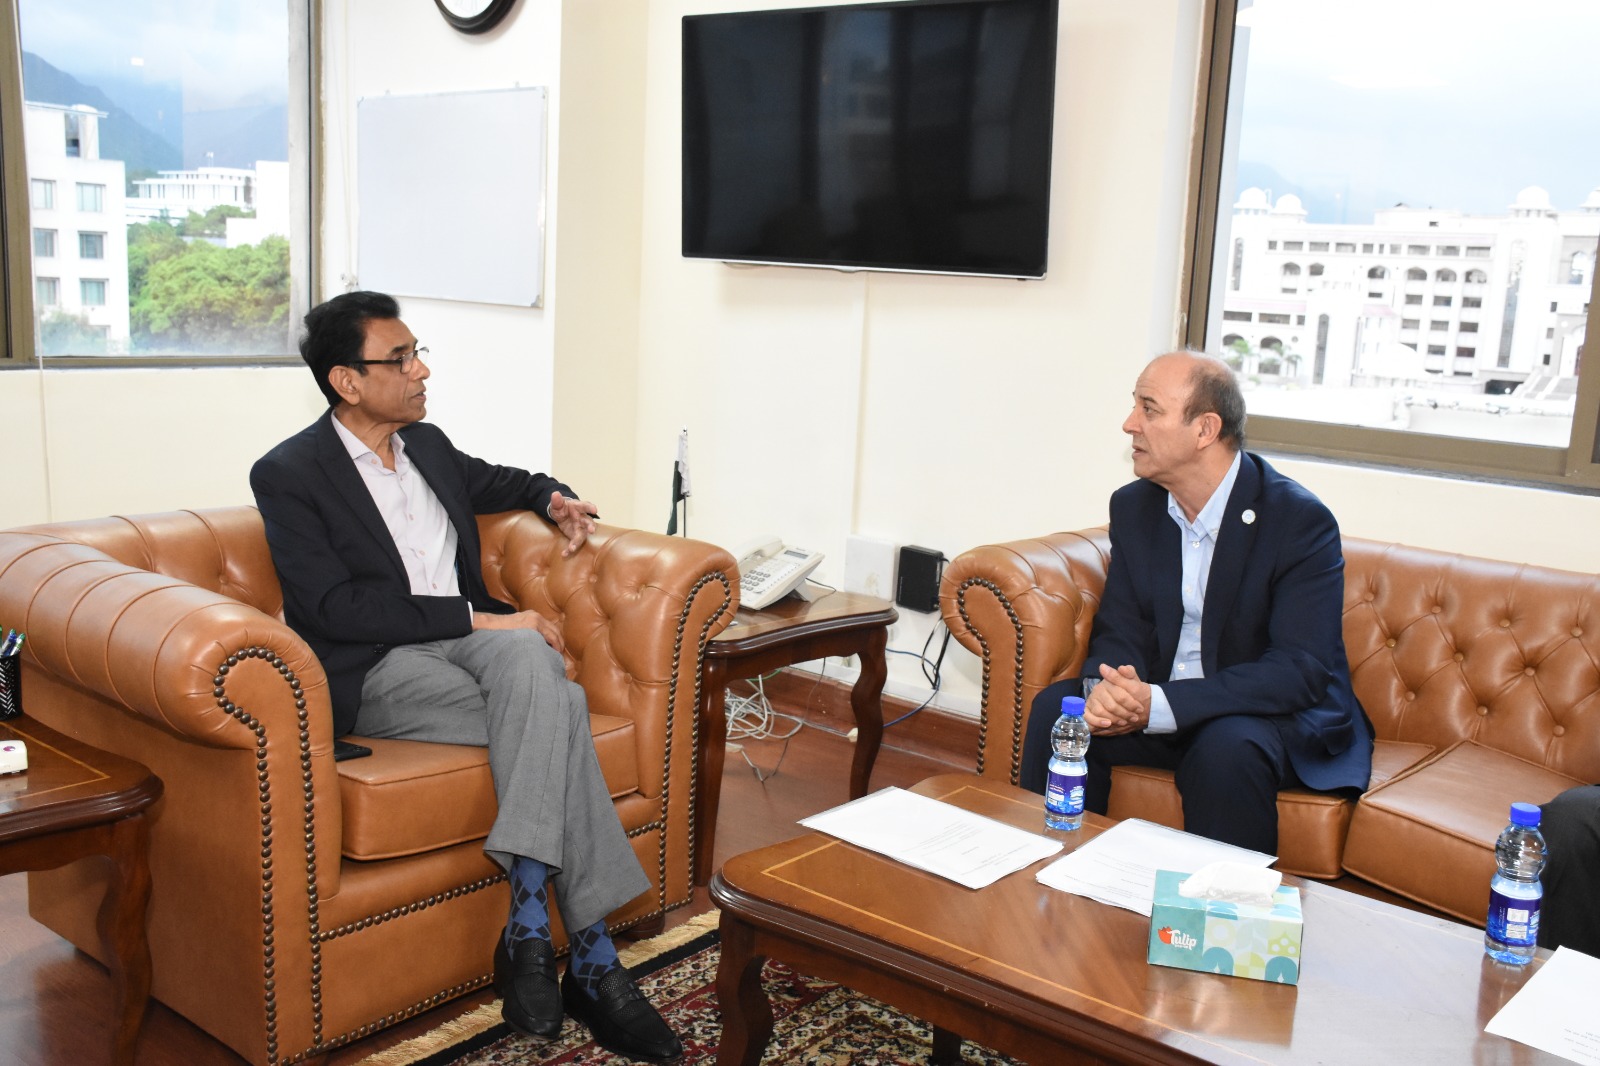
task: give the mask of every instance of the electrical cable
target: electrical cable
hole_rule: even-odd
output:
[[[931,684],[931,690],[927,698],[918,706],[886,723],[883,728],[889,728],[911,717],[927,707],[940,690],[942,663],[952,634],[941,618],[929,633],[921,653],[892,649],[885,649],[891,654],[903,655],[915,658],[920,661],[924,677]],[[940,628],[944,628],[944,635],[936,660],[930,660],[927,653],[933,638]]]
[[[779,671],[775,672],[745,681],[754,687],[754,692],[747,695],[738,695],[729,690],[726,702],[726,738],[731,741],[754,739],[781,740],[783,744],[779,759],[770,771],[764,771],[753,762],[742,745],[738,749],[742,757],[755,773],[759,782],[764,782],[776,775],[787,753],[788,741],[798,733],[805,723],[800,718],[773,710],[763,683]],[[793,724],[786,732],[778,732],[779,721]]]

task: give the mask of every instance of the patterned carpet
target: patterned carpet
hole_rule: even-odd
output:
[[[762,1063],[801,1063],[816,1066],[923,1066],[931,1053],[931,1032],[923,1023],[843,987],[797,974],[781,964],[768,962],[762,976],[775,1016],[774,1034]],[[622,953],[640,985],[681,1037],[687,1050],[679,1066],[714,1063],[722,1029],[713,988],[719,956],[713,912]],[[498,1000],[430,1033],[362,1061],[361,1066],[613,1066],[631,1061],[594,1046],[585,1027],[569,1020],[558,1039],[546,1043],[513,1031],[501,1021]],[[975,1066],[1014,1066],[1015,1061],[967,1041],[962,1048],[963,1062]]]

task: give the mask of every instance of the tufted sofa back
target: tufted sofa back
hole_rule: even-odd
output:
[[[1600,782],[1600,577],[1346,537],[1344,634],[1354,687],[1380,739],[1425,743],[1442,750],[1461,740],[1472,740],[1573,778]]]

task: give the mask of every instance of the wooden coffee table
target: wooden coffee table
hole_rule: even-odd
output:
[[[767,956],[876,997],[935,1026],[935,1061],[953,1061],[957,1033],[1038,1066],[1075,1062],[1177,1063],[1556,1062],[1564,1061],[1481,1030],[1543,960],[1517,970],[1484,959],[1481,931],[1289,876],[1302,889],[1305,927],[1300,985],[1289,986],[1147,965],[1148,918],[1041,886],[1033,879],[1042,862],[976,892],[817,833],[734,857],[711,881],[711,896],[721,909],[721,964],[716,985],[725,1023],[718,1063],[755,1066],[771,1033],[772,1017],[759,980]],[[964,773],[929,778],[914,790],[1030,830],[1043,832],[1042,798],[1002,783]],[[1082,832],[1060,835],[1073,848],[1113,823],[1090,814]]]
[[[702,670],[697,761],[700,786],[695,825],[695,885],[705,885],[711,874],[725,752],[726,722],[726,687],[729,681],[760,676],[780,668],[829,656],[858,655],[861,668],[850,698],[858,732],[847,795],[852,799],[865,795],[883,731],[881,696],[887,675],[886,658],[887,630],[899,617],[891,602],[863,594],[835,591],[809,602],[791,596],[758,611],[739,610],[734,623],[707,644]]]
[[[145,811],[163,793],[162,781],[141,764],[76,741],[24,716],[0,723],[0,740],[20,738],[28,747],[29,768],[24,774],[0,776],[0,874],[51,869],[90,856],[106,856],[115,866],[98,917],[98,928],[116,992],[111,1062],[132,1064],[138,1030],[149,995],[152,968],[144,924],[150,889]]]

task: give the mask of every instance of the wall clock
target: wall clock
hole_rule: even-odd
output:
[[[502,21],[515,4],[517,0],[434,0],[440,12],[449,24],[463,33],[476,34],[486,32]]]

